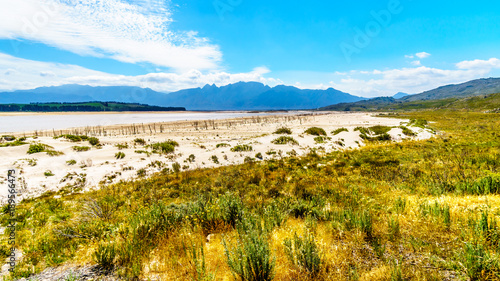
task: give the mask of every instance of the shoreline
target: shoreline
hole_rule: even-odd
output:
[[[164,169],[173,170],[176,162],[179,169],[184,170],[240,164],[250,160],[257,161],[275,159],[285,156],[300,156],[308,153],[312,149],[327,153],[334,150],[357,148],[363,145],[363,140],[354,128],[381,125],[391,127],[389,133],[394,141],[408,139],[398,127],[404,119],[376,117],[371,113],[326,113],[316,112],[312,114],[292,114],[253,116],[227,119],[176,121],[161,125],[144,124],[140,126],[122,125],[61,130],[62,133],[78,133],[99,138],[102,148],[89,145],[88,141],[73,142],[63,138],[54,139],[54,135],[59,135],[59,131],[49,131],[27,139],[27,143],[39,143],[50,146],[55,151],[64,153],[58,156],[51,156],[44,153],[27,154],[29,144],[12,147],[0,147],[0,151],[4,160],[0,165],[0,170],[5,171],[11,168],[17,168],[21,175],[20,180],[23,197],[37,197],[47,191],[57,191],[65,188],[71,192],[80,192],[115,183],[121,180],[130,180],[147,177]],[[163,154],[152,153],[150,148],[133,141],[139,138],[144,139],[147,145],[172,140],[179,144],[173,153]],[[327,131],[327,137],[319,143],[315,136],[308,135],[303,132],[309,127],[320,127]],[[417,135],[414,139],[424,139],[432,137],[431,133],[421,129],[411,127]],[[299,144],[277,144],[272,142],[281,136],[291,137]],[[278,135],[272,133],[281,126],[292,129],[292,135]],[[232,151],[236,146],[251,146],[251,151]],[[74,151],[73,146],[88,146],[88,151]],[[333,136],[331,131],[342,127],[348,130]],[[0,192],[0,202],[5,202],[5,193]],[[0,184],[6,180],[3,172],[0,176]],[[125,155],[121,158],[117,157],[118,152]]]
[[[281,115],[286,116],[301,114],[315,114],[311,111],[269,112],[229,111],[216,111],[212,112],[208,111],[156,112],[132,112],[67,112],[57,113],[53,112],[41,113],[20,113],[0,115],[0,120],[3,116],[5,122],[20,122],[20,128],[14,129],[14,126],[7,123],[7,127],[1,128],[0,135],[10,135],[23,136],[32,134],[36,135],[40,133],[45,134],[52,131],[62,131],[71,132],[81,130],[85,128],[110,128],[119,126],[150,125],[156,124],[166,126],[176,122],[191,121],[219,120],[240,118],[270,116],[277,116]],[[30,122],[38,122],[42,124],[48,124],[57,123],[52,127],[48,127],[51,125],[40,126],[41,129],[26,128],[33,127]],[[65,116],[72,119],[61,123],[57,118],[61,116]],[[43,119],[34,120],[38,116]],[[22,119],[14,119],[17,117]]]

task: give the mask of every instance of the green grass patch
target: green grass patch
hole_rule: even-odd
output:
[[[339,128],[331,132],[333,136],[334,135],[337,135],[343,132],[348,132],[350,131],[346,128],[342,127],[343,128]]]
[[[290,144],[294,145],[298,145],[299,143],[293,137],[285,136],[281,136],[271,141],[271,143],[281,145]]]
[[[278,128],[275,132],[274,130],[273,134],[288,134],[288,135],[292,134],[292,130],[290,128],[284,127],[280,127],[282,128]]]
[[[253,149],[254,148],[250,145],[245,144],[241,145],[237,145],[231,148],[230,150],[233,152],[241,152],[252,151]]]
[[[311,135],[320,136],[326,136],[327,134],[325,130],[321,128],[317,127],[309,127],[304,133]]]

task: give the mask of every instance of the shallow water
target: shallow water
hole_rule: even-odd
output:
[[[173,113],[100,113],[84,114],[80,113],[70,114],[66,113],[62,114],[39,114],[0,116],[0,133],[25,132],[39,130],[66,129],[75,127],[98,126],[105,126],[123,124],[134,124],[149,123],[168,122],[190,120],[207,120],[233,118],[239,117],[268,115],[277,113],[256,113],[234,112],[177,112]]]

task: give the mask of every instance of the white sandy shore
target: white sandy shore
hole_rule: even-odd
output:
[[[97,188],[101,185],[136,178],[139,170],[144,169],[147,176],[166,168],[172,169],[172,164],[177,162],[185,169],[191,169],[243,163],[246,157],[255,158],[257,153],[261,153],[264,159],[288,155],[294,151],[299,155],[309,152],[311,148],[324,148],[326,152],[338,149],[358,147],[364,143],[354,128],[360,126],[367,127],[375,125],[396,126],[409,120],[376,117],[368,113],[341,113],[337,112],[307,115],[252,117],[227,120],[195,121],[176,122],[163,125],[161,134],[155,127],[155,132],[149,129],[136,130],[134,135],[129,126],[114,126],[97,130],[85,129],[88,135],[96,134],[102,145],[101,149],[94,148],[85,152],[74,152],[72,146],[89,146],[88,142],[72,142],[63,138],[55,139],[50,135],[26,139],[30,143],[41,143],[52,146],[54,150],[64,152],[62,156],[50,156],[45,153],[27,154],[29,145],[13,147],[0,147],[1,162],[0,167],[0,186],[6,186],[7,169],[16,168],[20,174],[18,182],[22,197],[38,196],[46,191],[55,190],[84,181],[83,190]],[[166,155],[137,153],[138,150],[148,150],[132,141],[137,138],[143,138],[149,143],[164,141],[170,139],[177,141],[179,145],[173,154]],[[293,132],[292,137],[298,141],[299,145],[277,145],[270,142],[279,136],[272,133],[278,128],[284,126],[291,128]],[[321,127],[326,130],[331,139],[324,143],[318,144],[314,141],[314,136],[304,134],[305,129],[313,126]],[[229,147],[215,147],[221,143],[226,143],[233,147],[239,144],[247,144],[253,146],[253,152],[231,152]],[[399,128],[393,128],[389,133],[396,142],[406,137]],[[424,139],[433,136],[429,131],[412,127],[417,134],[416,139]],[[0,188],[0,202],[6,203],[7,188]],[[343,132],[334,136],[329,132],[342,127],[348,128],[350,132]],[[117,160],[114,155],[120,151],[125,153],[125,158]],[[119,150],[116,144],[127,144],[128,148]],[[187,159],[192,153],[195,157],[195,161],[191,163]],[[72,159],[77,163],[71,166],[66,163]],[[212,156],[217,156],[219,164],[214,163]],[[45,176],[46,171],[52,172],[54,176]],[[340,146],[336,141],[342,141],[345,146]]]

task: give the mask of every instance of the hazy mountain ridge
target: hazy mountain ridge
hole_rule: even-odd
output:
[[[382,110],[387,110],[421,108],[430,108],[447,106],[451,102],[472,97],[489,95],[496,93],[500,93],[500,78],[488,78],[486,79],[479,79],[470,81],[460,84],[447,85],[428,91],[419,94],[411,95],[407,95],[399,98],[395,97],[400,93],[392,97],[381,97],[350,103],[345,103],[333,104],[325,107],[321,107],[320,110],[345,111],[359,111]]]
[[[32,90],[23,90],[0,93],[0,103],[65,102],[110,101],[147,104],[156,106],[179,107],[184,107],[189,110],[260,110],[293,109],[313,109],[331,104],[342,102],[353,102],[365,99],[330,88],[326,90],[314,90],[300,89],[290,86],[277,86],[273,88],[257,82],[239,82],[234,84],[218,87],[214,85],[206,85],[201,88],[186,89],[167,94],[154,91],[148,88],[144,88],[124,86],[95,87],[80,85],[67,85],[37,88]]]
[[[428,91],[423,92],[419,94],[407,96],[400,99],[403,101],[430,100],[453,98],[459,98],[483,95],[496,93],[500,93],[500,78],[485,78],[481,79],[478,79],[459,84],[453,84],[439,87],[435,89]]]

